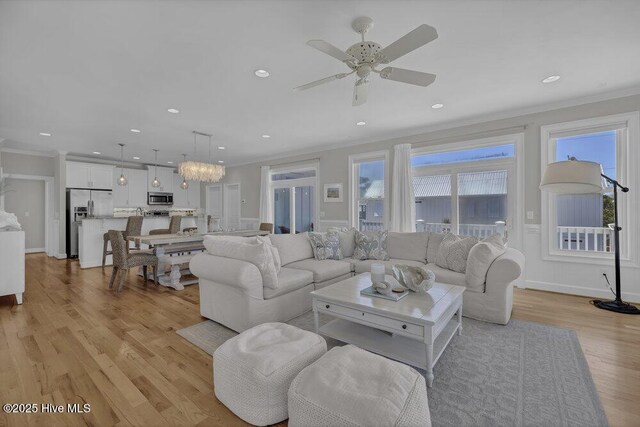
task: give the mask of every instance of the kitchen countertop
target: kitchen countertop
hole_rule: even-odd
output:
[[[107,215],[105,216],[97,216],[85,218],[81,219],[80,222],[91,220],[117,219],[127,219],[130,217],[128,216],[119,216]],[[172,217],[170,216],[162,216],[146,215],[145,214],[144,219],[157,219],[155,218],[164,219],[169,219]],[[199,217],[195,216],[183,216],[183,219],[192,218],[196,219]]]

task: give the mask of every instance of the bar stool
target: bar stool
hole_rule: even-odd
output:
[[[126,243],[128,236],[137,236],[141,235],[142,226],[143,222],[143,216],[130,216],[128,218],[126,227],[125,231],[120,231]],[[103,249],[102,266],[104,269],[107,255],[111,255],[114,253],[112,251],[108,251],[109,237],[109,232],[103,234]],[[136,249],[140,249],[139,243],[136,243]],[[127,251],[128,249],[128,243],[127,245]],[[113,249],[113,243],[112,246]]]
[[[266,231],[270,233],[273,233],[273,224],[271,223],[260,223],[259,227],[259,231]]]
[[[182,218],[182,216],[176,215],[171,217],[169,229],[158,229],[150,230],[149,235],[165,234],[176,234],[180,231],[180,227]]]
[[[154,276],[154,284],[157,284],[158,266],[158,257],[152,253],[142,252],[129,253],[128,249],[128,245],[123,236],[121,231],[113,230],[109,230],[109,240],[111,241],[113,252],[113,268],[109,288],[112,289],[114,285],[116,277],[120,272],[120,280],[117,292],[121,292],[127,273],[130,268],[143,266],[143,276],[147,281],[147,269],[149,265],[153,268]]]

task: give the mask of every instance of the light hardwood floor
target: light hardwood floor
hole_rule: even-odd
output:
[[[27,425],[240,425],[244,424],[220,403],[212,393],[212,358],[177,335],[175,330],[200,322],[197,284],[180,292],[156,287],[150,282],[146,286],[138,276],[130,275],[122,293],[118,295],[108,289],[109,268],[81,270],[77,262],[56,260],[41,254],[27,255],[27,289],[22,306],[16,306],[13,297],[0,297],[0,403],[91,403],[91,412],[80,415],[64,414],[0,415],[0,425],[22,426]],[[602,311],[590,306],[586,298],[526,290],[516,290],[513,318],[572,328],[577,332],[611,425],[638,425],[640,417],[640,317],[626,316]]]

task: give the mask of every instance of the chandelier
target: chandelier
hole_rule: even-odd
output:
[[[196,151],[196,141],[197,135],[206,136],[209,138],[209,158],[207,162],[191,161],[184,161],[179,164],[178,171],[184,180],[190,181],[213,182],[218,182],[225,176],[225,166],[211,163],[211,141],[212,135],[196,131],[193,131],[194,137],[194,158],[197,158]]]

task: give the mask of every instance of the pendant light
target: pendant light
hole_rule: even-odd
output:
[[[189,183],[185,180],[187,179],[183,177],[183,180],[180,186],[183,190],[187,190],[189,187]],[[183,158],[183,162],[186,162],[186,158],[187,156],[186,154],[182,154]]]
[[[212,135],[196,131],[193,131],[194,137],[194,158],[197,158],[196,151],[196,139],[197,135],[206,136],[209,140],[209,157],[208,162],[190,161],[184,161],[179,165],[178,170],[179,174],[186,180],[192,181],[211,182],[218,182],[225,176],[225,166],[211,163],[211,142]]]
[[[158,159],[157,161],[158,151],[160,150],[156,149],[152,149],[155,153],[155,176],[152,182],[152,187],[156,188],[159,187],[160,187],[161,183],[157,177]]]
[[[125,144],[121,143],[117,144],[120,146],[121,152],[121,174],[119,178],[117,180],[118,185],[121,186],[126,186],[128,182],[127,178],[124,174],[124,169],[123,171],[124,166],[123,161],[123,149],[125,145]]]

